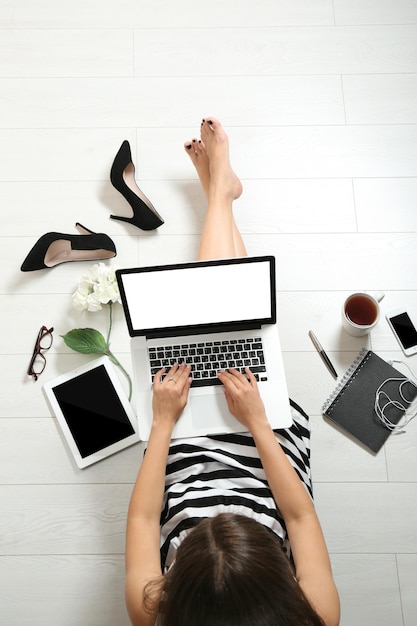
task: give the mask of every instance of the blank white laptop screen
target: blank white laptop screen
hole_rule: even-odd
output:
[[[195,266],[177,269],[173,266],[151,271],[122,272],[121,278],[131,326],[130,334],[140,334],[143,330],[213,324],[232,323],[239,321],[264,320],[270,321],[274,316],[274,306],[271,290],[271,263],[268,257],[256,262],[230,262],[230,264],[199,264]]]

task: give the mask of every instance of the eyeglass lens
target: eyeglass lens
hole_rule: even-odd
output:
[[[51,346],[53,342],[53,340],[52,329],[43,332],[43,333],[39,339],[39,349],[44,350],[48,350]]]
[[[36,374],[39,375],[42,373],[45,368],[46,364],[46,360],[45,356],[41,353],[37,353],[39,354],[34,355],[30,373]]]

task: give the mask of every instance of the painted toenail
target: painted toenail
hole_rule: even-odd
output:
[[[192,146],[192,144],[187,144],[186,147],[187,150],[190,150]]]

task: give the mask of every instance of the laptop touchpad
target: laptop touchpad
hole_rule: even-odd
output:
[[[227,403],[223,393],[219,394],[214,394],[210,396],[195,396],[190,398],[190,402],[192,415],[192,421],[195,428],[202,429],[206,428],[210,433],[212,428],[218,430],[218,432],[236,430],[237,421],[235,417],[231,415],[228,409]]]

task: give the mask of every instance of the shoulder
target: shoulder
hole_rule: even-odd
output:
[[[306,597],[327,626],[338,626],[340,618],[340,605],[338,592],[334,581],[330,559],[318,518],[313,514],[289,529],[290,541],[292,546],[295,563],[297,580]]]
[[[133,626],[154,626],[156,623],[156,611],[160,595],[160,591],[163,577],[159,576],[152,579],[144,579],[132,571],[127,573],[125,591],[126,606],[131,622]]]
[[[318,572],[317,576],[301,581],[300,585],[305,595],[326,626],[338,626],[340,622],[340,604],[338,592],[330,571]]]

